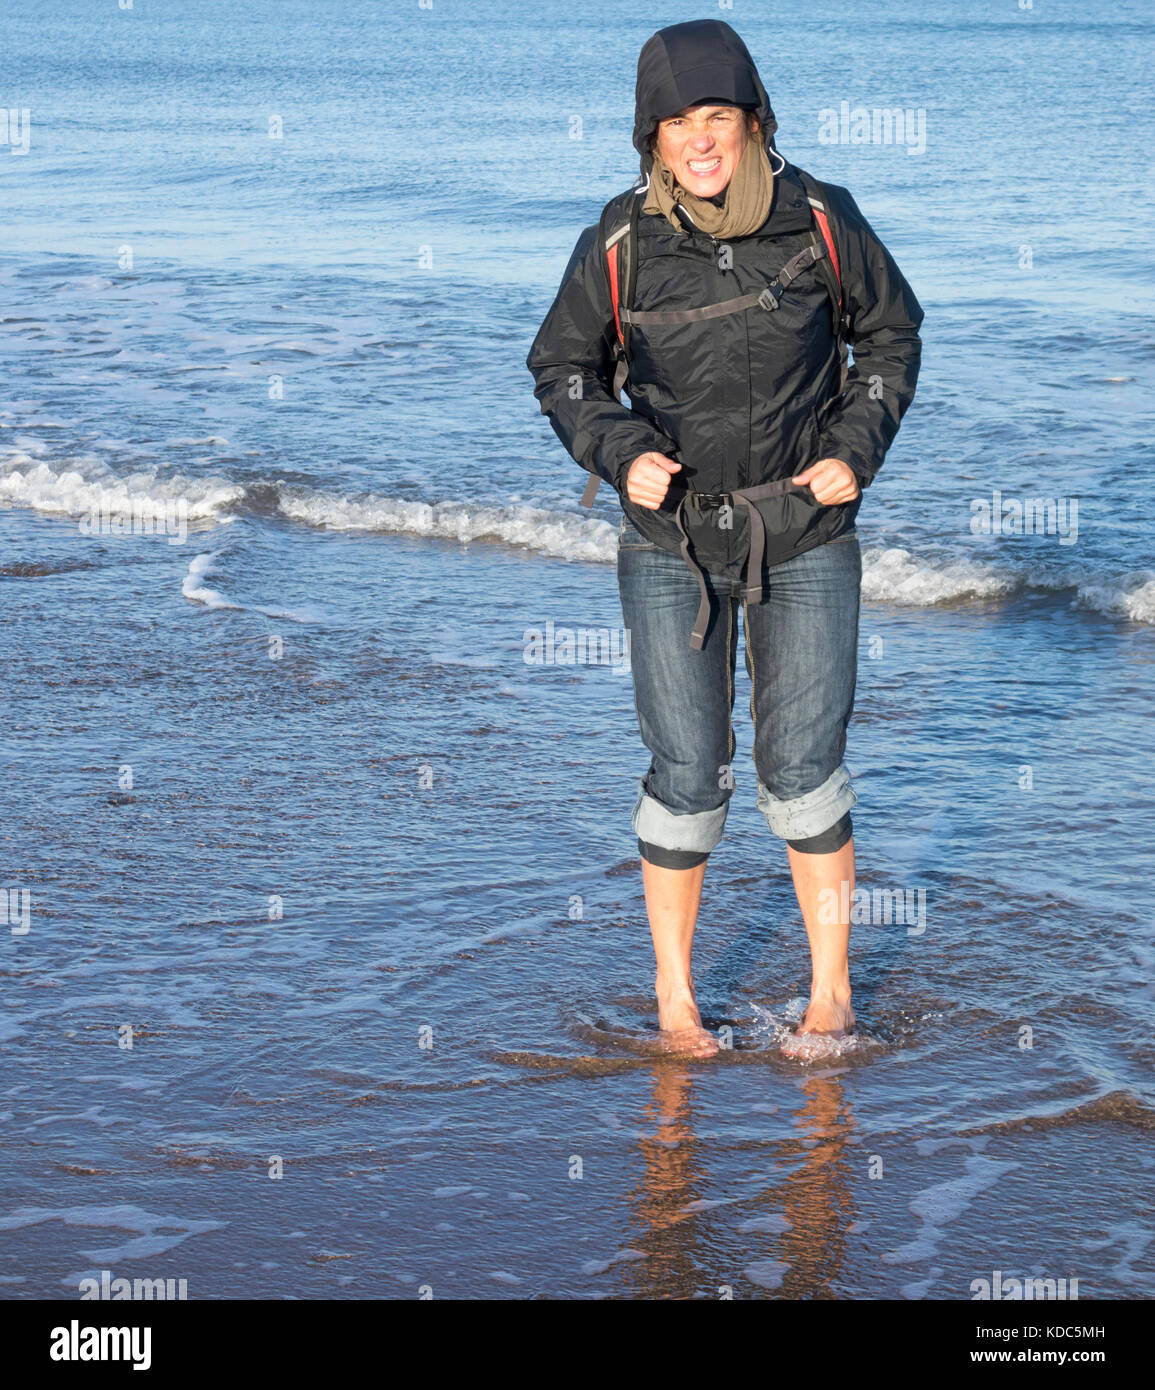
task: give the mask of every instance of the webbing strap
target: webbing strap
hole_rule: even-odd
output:
[[[682,514],[688,492],[680,498],[674,518],[682,538],[680,548],[682,558],[695,574],[698,582],[700,597],[700,602],[690,640],[690,647],[694,650],[702,650],[711,611],[710,597],[703,570],[691,556],[689,537],[684,525]]]
[[[745,598],[748,603],[760,603],[762,598],[762,566],[765,553],[765,523],[754,502],[796,490],[800,486],[788,478],[722,494],[746,507],[749,518],[749,545],[745,575]],[[680,498],[674,518],[681,536],[680,552],[684,561],[695,574],[699,586],[700,602],[689,644],[692,650],[702,650],[711,613],[711,601],[703,569],[691,555],[689,537],[684,525],[683,510],[686,500],[691,495],[688,491]]]
[[[717,318],[758,306],[771,310],[777,309],[781,294],[806,268],[829,254],[826,245],[820,242],[809,245],[795,255],[763,290],[695,309],[660,311],[636,311],[620,308],[620,321],[630,325],[667,325],[696,322]]]
[[[752,293],[700,308],[677,311],[621,311],[621,319],[629,325],[663,325],[696,322],[712,319],[743,311],[759,304],[764,292]]]
[[[762,564],[765,551],[765,525],[761,514],[754,505],[755,501],[793,491],[799,486],[790,479],[781,479],[773,482],[733,492],[732,497],[746,507],[749,518],[749,547],[746,570],[746,603],[760,603],[762,598]]]

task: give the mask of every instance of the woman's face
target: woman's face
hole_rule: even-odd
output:
[[[691,193],[704,198],[714,197],[725,189],[733,175],[746,144],[749,131],[758,130],[757,119],[736,106],[696,106],[659,123],[657,134],[657,151],[681,187]]]

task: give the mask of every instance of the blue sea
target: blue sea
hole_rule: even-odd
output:
[[[1082,1299],[1155,1296],[1152,866],[1155,650],[1152,12],[1138,0],[688,4],[330,0],[55,2],[6,7],[0,94],[0,603],[4,652],[0,894],[0,1296],[75,1299],[87,1277],[185,1278],[190,1299],[971,1299],[978,1280],[1077,1278]],[[778,1048],[808,991],[809,959],[784,853],[758,812],[743,661],[735,701],[737,791],[706,881],[694,970],[705,1022],[732,1044],[708,1062],[658,1056],[650,942],[630,812],[648,760],[622,665],[526,661],[529,632],[621,628],[614,562],[619,507],[606,486],[590,513],[578,505],[585,478],[540,414],[524,359],[579,234],[638,173],[631,137],[636,54],[657,27],[712,15],[734,24],[758,62],[790,161],[851,191],[926,309],[919,393],[857,521],[865,553],[859,694],[849,739],[859,879],[873,906],[851,938],[858,1036],[839,1056],[791,1061]],[[903,110],[916,143],[830,137],[842,109]]]

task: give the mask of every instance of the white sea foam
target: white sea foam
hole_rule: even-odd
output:
[[[182,593],[184,597],[212,609],[238,609],[242,606],[227,599],[217,591],[209,588],[201,583],[204,576],[213,572],[215,560],[218,556],[214,553],[204,553],[196,555],[189,564],[188,571],[182,583]]]
[[[736,1228],[739,1233],[781,1234],[793,1229],[793,1223],[784,1216],[778,1213],[772,1213],[765,1216],[752,1218],[740,1223]]]
[[[994,597],[1011,591],[1016,585],[1013,579],[981,563],[968,560],[944,562],[920,559],[902,548],[863,551],[863,597],[869,600],[923,606],[969,597]]]
[[[79,463],[72,467],[55,467],[19,452],[0,465],[0,498],[14,506],[70,516],[131,516],[147,511],[164,517],[166,508],[179,503],[188,520],[221,520],[223,511],[244,496],[244,488],[221,478],[193,479],[178,474],[168,478],[159,477],[156,469],[120,477],[96,463]]]
[[[584,1262],[580,1268],[583,1275],[590,1276],[605,1273],[616,1264],[638,1260],[646,1258],[644,1252],[631,1247],[626,1247],[607,1258],[599,1260],[593,1259]]]
[[[1061,593],[1073,589],[1077,605],[1144,625],[1155,623],[1155,576],[1149,571],[1113,576],[1093,576],[1074,567],[1043,566],[1024,575],[967,559],[952,561],[920,559],[902,548],[863,551],[863,597],[869,600],[925,607],[966,598],[992,598],[1029,588]]]
[[[236,601],[207,586],[202,582],[204,577],[215,572],[219,552],[200,553],[191,560],[180,590],[185,598],[211,609],[220,609],[257,612],[267,617],[306,624],[325,621],[323,615],[313,605],[294,610],[270,608],[255,604],[247,604]]]
[[[571,560],[611,563],[616,559],[617,526],[602,520],[525,506],[476,506],[450,501],[433,504],[373,496],[358,501],[323,492],[308,492],[298,489],[282,489],[279,502],[281,511],[292,519],[329,529],[349,529],[401,533],[467,542],[485,538],[522,546],[543,554]]]
[[[1155,578],[1147,574],[1125,580],[1121,585],[1110,582],[1090,581],[1079,584],[1077,588],[1077,601],[1081,606],[1097,610],[1108,615],[1122,617],[1137,623],[1150,624],[1155,623]]]
[[[518,504],[494,506],[443,500],[435,504],[375,495],[353,498],[332,492],[281,485],[277,505],[282,515],[305,525],[332,530],[371,531],[459,541],[497,541],[565,560],[610,564],[616,561],[617,522]],[[996,598],[1029,588],[1061,592],[1070,590],[1079,606],[1136,623],[1155,624],[1155,575],[1150,570],[1112,576],[1096,575],[1074,566],[1042,566],[1026,574],[970,558],[923,557],[901,547],[863,549],[863,597],[869,601],[925,608],[955,601]],[[177,504],[191,523],[229,522],[245,496],[245,487],[221,477],[194,479],[178,474],[163,478],[156,468],[119,478],[97,461],[85,460],[66,467],[35,458],[35,444],[0,455],[0,503],[68,516],[128,516],[151,511],[160,516]],[[248,607],[215,596],[203,598],[186,580],[185,595],[214,607]],[[176,438],[170,443],[221,447],[229,442],[221,436]],[[269,611],[269,615],[310,622],[317,616]]]
[[[780,1288],[785,1275],[791,1267],[789,1263],[767,1258],[753,1263],[746,1267],[743,1272],[746,1278],[757,1286],[770,1290]]]
[[[953,1222],[969,1208],[980,1195],[996,1185],[1006,1173],[1021,1166],[1018,1161],[998,1161],[979,1156],[971,1156],[964,1161],[965,1175],[924,1189],[910,1202],[910,1210],[922,1223],[914,1238],[905,1244],[880,1255],[882,1262],[889,1264],[915,1263],[928,1260],[935,1254],[945,1235],[943,1227]]]
[[[39,1207],[20,1207],[7,1216],[0,1216],[0,1230],[13,1230],[57,1220],[65,1225],[98,1228],[110,1228],[135,1233],[135,1237],[118,1246],[79,1252],[103,1266],[108,1266],[120,1260],[160,1254],[180,1244],[193,1235],[221,1228],[225,1223],[214,1219],[194,1220],[154,1213],[134,1205],[100,1205],[57,1208]],[[79,1276],[70,1275],[62,1282],[74,1284]]]

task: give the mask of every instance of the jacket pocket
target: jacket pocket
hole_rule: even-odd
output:
[[[658,356],[646,330],[639,327],[631,327],[629,338],[629,383],[640,388],[650,388],[664,394],[669,394],[669,386],[659,366]]]

